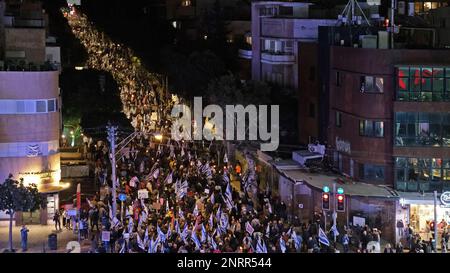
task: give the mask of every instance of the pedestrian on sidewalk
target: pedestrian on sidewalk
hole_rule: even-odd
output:
[[[21,235],[21,245],[22,251],[27,251],[27,241],[29,229],[24,225],[23,224],[21,231],[20,229]]]
[[[53,220],[55,224],[55,230],[58,231],[58,227],[60,231],[61,229],[62,231],[60,218],[60,214],[59,210],[56,210],[54,215]]]

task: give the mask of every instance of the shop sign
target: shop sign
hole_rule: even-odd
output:
[[[441,194],[440,198],[442,205],[450,207],[450,191],[446,191]]]

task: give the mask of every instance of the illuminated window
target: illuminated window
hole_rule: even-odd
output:
[[[450,101],[450,68],[434,67],[399,67],[397,71],[397,101]]]
[[[380,77],[366,76],[362,76],[361,79],[361,90],[359,91],[366,93],[383,93],[384,79]]]
[[[395,177],[397,190],[410,191],[425,191],[442,190],[443,183],[441,182],[450,180],[450,159],[432,158],[417,158],[397,157],[395,160]]]
[[[384,122],[382,121],[361,120],[360,120],[359,131],[361,136],[374,137],[384,137]]]
[[[192,4],[191,0],[183,0],[181,4],[182,6],[187,7],[191,6]]]
[[[249,35],[248,34],[245,38],[247,44],[252,45],[252,37]]]

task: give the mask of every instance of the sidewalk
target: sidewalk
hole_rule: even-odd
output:
[[[77,234],[73,234],[73,230],[68,230],[64,229],[57,232],[57,250],[50,250],[48,244],[48,235],[55,232],[53,225],[31,225],[27,226],[29,230],[28,237],[28,251],[25,253],[43,253],[45,248],[45,253],[67,253],[66,247],[67,243],[71,241],[77,241]],[[6,249],[8,248],[9,228],[1,226],[0,229],[0,255]],[[16,253],[23,253],[23,252],[20,246],[21,240],[20,235],[20,231],[21,227],[13,227],[13,247],[16,251]],[[84,240],[81,244],[81,252],[85,253],[89,250],[90,240]]]

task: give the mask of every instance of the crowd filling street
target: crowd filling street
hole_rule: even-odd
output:
[[[118,154],[117,169],[117,214],[113,215],[111,168],[107,143],[99,140],[94,146],[93,141],[85,138],[85,151],[90,161],[95,161],[95,181],[100,189],[93,198],[85,199],[79,217],[69,217],[67,209],[54,217],[55,230],[61,229],[60,222],[67,229],[79,229],[81,241],[90,243],[90,253],[135,253],[139,252],[158,253],[219,253],[223,252],[248,253],[328,253],[347,252],[370,253],[398,253],[407,252],[431,253],[435,251],[431,240],[424,241],[408,225],[404,230],[407,245],[383,243],[381,231],[375,227],[350,227],[325,229],[322,216],[318,212],[308,222],[303,222],[297,217],[290,214],[285,203],[269,189],[261,190],[257,173],[253,170],[251,157],[247,156],[248,162],[245,169],[239,162],[229,163],[224,147],[218,142],[177,142],[166,139],[157,140],[152,136],[138,135]],[[442,252],[446,252],[449,236],[445,231],[441,244]]]

